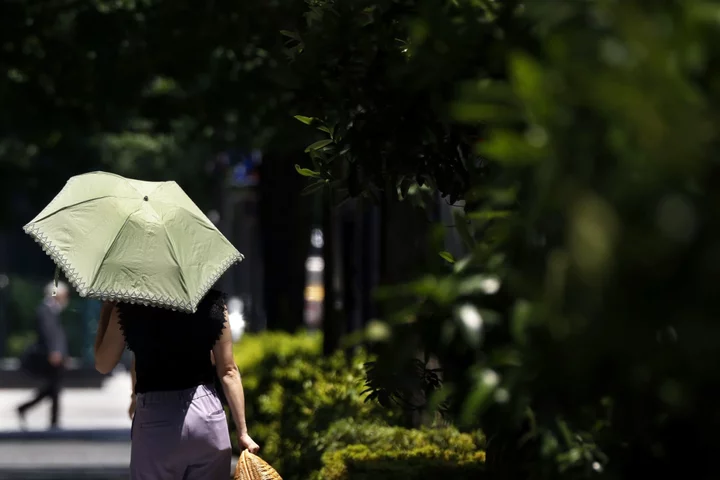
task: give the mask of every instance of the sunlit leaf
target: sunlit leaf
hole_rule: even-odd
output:
[[[488,210],[484,210],[480,211],[475,211],[466,213],[468,219],[475,220],[481,220],[485,221],[494,219],[505,218],[509,217],[512,213],[512,211],[504,210],[506,211]]]
[[[305,149],[305,153],[309,153],[314,151],[319,150],[329,145],[334,142],[330,139],[325,139],[323,140],[317,141],[310,145]]]
[[[316,119],[312,117],[303,116],[299,115],[295,115],[294,118],[303,123],[307,125],[309,125],[313,123]]]
[[[453,255],[450,253],[446,251],[441,251],[443,252],[439,252],[439,256],[445,260],[450,263],[455,263],[455,259]]]
[[[303,168],[296,164],[295,167],[296,171],[301,175],[307,177],[313,177],[318,178],[320,177],[320,173],[306,168]]]

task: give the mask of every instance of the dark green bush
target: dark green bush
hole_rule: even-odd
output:
[[[485,459],[483,435],[479,432],[471,434],[463,433],[452,427],[436,428],[408,429],[346,419],[334,423],[323,437],[322,447],[327,451],[323,456],[323,468],[316,478],[323,480],[398,479],[433,479],[441,477],[451,479],[476,478],[483,470]]]
[[[306,480],[321,468],[321,458],[324,451],[321,439],[327,429],[337,420],[345,418],[360,418],[385,422],[392,420],[394,413],[382,408],[374,402],[365,402],[362,393],[364,378],[363,363],[368,360],[367,354],[360,352],[348,359],[344,354],[339,353],[329,358],[323,358],[320,353],[318,336],[296,335],[269,332],[244,337],[237,348],[237,362],[242,374],[246,393],[246,408],[250,433],[261,446],[263,457],[279,470],[286,480],[299,479]]]
[[[484,471],[485,453],[479,450],[469,452],[448,450],[432,445],[428,445],[408,450],[399,448],[392,444],[388,444],[374,449],[366,445],[352,445],[334,452],[328,452],[323,458],[324,466],[319,477],[324,480],[434,480],[441,478],[456,480],[478,479]]]
[[[246,393],[246,407],[250,433],[261,446],[261,455],[278,470],[285,480],[313,480],[349,478],[366,478],[361,475],[386,475],[377,478],[428,478],[425,474],[436,474],[461,479],[481,471],[484,460],[484,439],[480,433],[464,434],[453,428],[421,429],[407,429],[396,426],[401,419],[395,412],[381,407],[375,402],[366,402],[362,393],[365,376],[363,364],[370,359],[363,350],[349,357],[340,351],[327,359],[320,354],[321,337],[312,335],[267,332],[245,336],[236,349],[236,359],[242,375]]]
[[[246,399],[246,411],[249,427],[254,436],[258,435],[257,429],[253,427],[266,423],[269,419],[262,416],[259,406],[259,401],[262,394],[267,392],[274,382],[272,375],[275,368],[286,364],[292,359],[297,357],[310,358],[319,358],[321,353],[322,337],[317,334],[294,334],[269,331],[257,334],[245,334],[234,349],[234,355],[235,361],[242,376]]]
[[[321,353],[322,337],[316,334],[294,334],[268,331],[257,334],[245,334],[234,349],[235,361],[242,377],[245,394],[247,423],[251,435],[263,448],[263,456],[273,431],[271,425],[274,419],[272,415],[265,414],[260,406],[262,400],[271,389],[275,381],[273,374],[276,368],[287,364],[296,358],[319,358]],[[231,437],[234,451],[238,454],[237,439],[234,423],[230,421]]]
[[[257,367],[264,362],[281,362],[288,358],[298,356],[320,356],[322,345],[322,336],[318,333],[308,333],[292,334],[285,332],[266,331],[258,334],[245,334],[239,343],[235,345],[234,351],[235,360],[241,373],[247,388],[254,388],[254,382],[258,381],[259,377],[268,374]]]
[[[342,449],[350,445],[364,445],[373,450],[386,449],[390,446],[397,450],[412,450],[431,446],[460,453],[474,453],[483,448],[485,444],[484,435],[479,431],[471,433],[462,433],[452,427],[411,429],[368,422],[363,419],[348,418],[335,422],[322,437],[320,447],[327,452],[334,452]]]
[[[287,365],[275,369],[273,376],[275,381],[270,390],[261,397],[260,411],[263,416],[272,420],[263,426],[262,434],[265,438],[264,455],[276,465],[286,480],[309,478],[309,474],[321,469],[321,458],[324,451],[321,440],[328,428],[339,419],[348,418],[374,419],[379,422],[392,420],[392,413],[382,408],[374,402],[365,402],[361,394],[364,376],[363,363],[367,358],[361,353],[348,362],[342,353],[332,357],[312,359],[296,358]]]

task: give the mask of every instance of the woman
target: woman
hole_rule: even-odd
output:
[[[130,367],[131,387],[132,391],[130,404],[128,410],[128,415],[131,420],[133,419],[136,406],[136,400],[135,385],[136,381],[135,364],[135,359],[133,354]],[[213,365],[216,365],[211,351],[211,361]]]
[[[159,308],[125,304],[104,303],[96,338],[95,357],[97,370],[106,374],[113,370],[119,361],[126,345],[134,353],[136,406],[133,418],[131,460],[131,478],[135,480],[227,479],[230,473],[231,449],[226,417],[213,385],[216,371],[219,377],[239,435],[239,447],[254,453],[260,449],[248,434],[245,420],[243,387],[232,353],[232,341],[224,295],[211,290],[201,302],[195,314],[186,314]],[[211,351],[215,359],[215,367],[211,364]]]

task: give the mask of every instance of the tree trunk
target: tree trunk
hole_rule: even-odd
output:
[[[430,228],[431,224],[428,217],[431,213],[412,206],[409,202],[402,202],[396,199],[394,195],[387,195],[383,203],[381,229],[381,284],[388,285],[402,283],[412,280],[425,271],[431,254],[428,249]]]
[[[345,332],[345,319],[343,314],[344,308],[343,301],[344,297],[342,281],[342,260],[339,240],[338,209],[333,206],[330,192],[325,192],[323,215],[323,235],[324,239],[323,250],[323,255],[325,263],[324,276],[324,298],[322,327],[323,331],[323,355],[330,355],[339,348],[342,336]]]
[[[308,199],[299,194],[307,181],[292,169],[296,159],[291,155],[278,155],[268,154],[261,165],[259,189],[260,203],[259,207],[264,267],[264,298],[268,329],[294,331],[303,325],[303,318],[305,302],[304,295],[306,276],[305,267],[309,246],[311,211]]]
[[[433,211],[428,212],[415,207],[408,202],[401,202],[393,195],[386,195],[383,203],[381,245],[381,281],[383,285],[395,285],[413,280],[425,270],[430,260],[429,242],[430,224],[428,217]],[[412,329],[407,329],[402,348],[393,352],[398,361],[404,362],[411,358],[423,358],[424,354],[420,336]],[[407,414],[406,423],[416,428],[425,422],[426,418],[423,411],[412,411]],[[415,405],[425,405],[425,392],[418,390],[408,400]],[[402,306],[402,303],[387,302],[382,305],[383,310],[390,312]]]

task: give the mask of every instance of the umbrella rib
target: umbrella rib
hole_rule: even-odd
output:
[[[188,290],[186,281],[184,275],[184,273],[178,261],[178,257],[175,248],[175,246],[165,224],[161,223],[164,229],[170,246],[170,253],[173,259],[178,266],[180,273],[181,283],[186,294],[188,298],[191,298],[190,292]]]
[[[219,231],[212,223],[207,217],[203,218],[190,210],[184,207],[166,202],[157,202],[162,204],[170,205],[176,208],[181,209],[194,218],[202,223],[206,223],[209,222],[208,228],[215,227]],[[222,236],[224,237],[224,233],[223,235],[221,231]]]
[[[53,216],[69,208],[76,207],[83,204],[92,202],[113,197],[109,195],[105,195],[103,196],[97,197],[85,200],[72,204],[63,207],[57,210],[55,210],[40,218],[36,218],[30,223],[37,223]]]
[[[92,288],[100,272],[100,268],[107,258],[110,252],[116,243],[122,232],[128,223],[131,217],[141,209],[139,208],[128,215],[123,224],[117,232],[113,241],[104,254],[103,259],[99,262],[98,267],[91,281],[88,285],[89,288]]]

